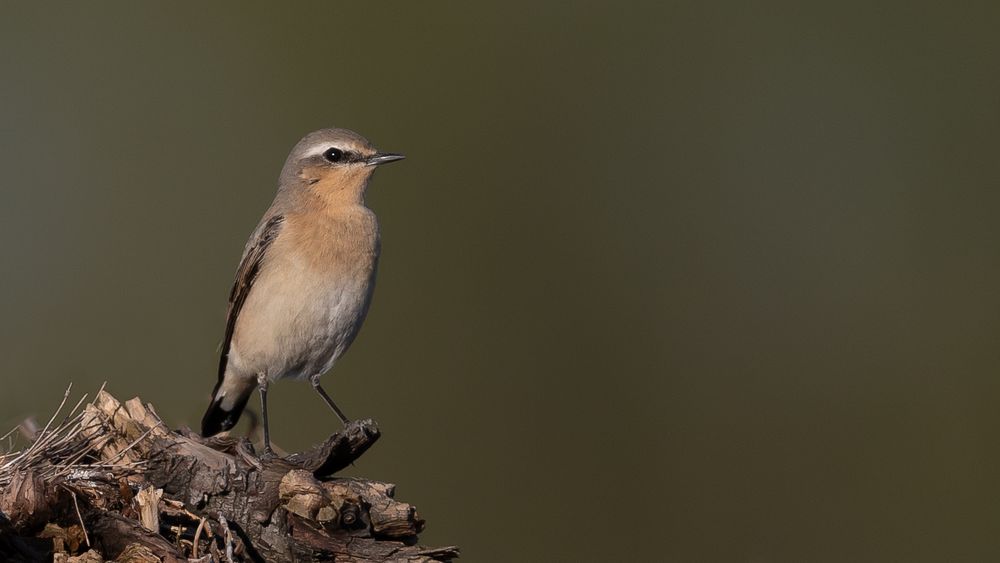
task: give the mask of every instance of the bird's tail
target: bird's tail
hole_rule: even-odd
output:
[[[243,381],[232,381],[236,378],[223,378],[216,386],[212,394],[212,400],[202,420],[202,432],[203,437],[209,437],[232,428],[238,421],[256,385],[253,380]]]

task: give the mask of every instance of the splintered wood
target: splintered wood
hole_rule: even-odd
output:
[[[206,439],[187,429],[169,430],[150,405],[136,398],[122,403],[103,390],[78,413],[83,400],[57,425],[55,416],[26,449],[0,454],[0,561],[54,561],[71,563],[132,562],[243,562],[342,561],[347,562],[404,561],[410,563],[446,562],[458,556],[457,547],[428,548],[415,545],[424,523],[412,505],[394,500],[394,485],[375,481],[331,476],[363,454],[380,436],[373,420],[356,421],[311,450],[282,458],[259,458],[246,438],[217,437]],[[57,446],[56,451],[38,447],[38,441]]]

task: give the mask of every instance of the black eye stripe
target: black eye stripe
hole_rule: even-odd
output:
[[[361,162],[365,160],[364,156],[356,152],[342,149],[335,147],[331,147],[322,152],[322,158],[328,162],[338,164]]]

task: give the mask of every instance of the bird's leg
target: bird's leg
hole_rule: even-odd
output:
[[[313,387],[340,419],[345,426],[346,426],[351,422],[346,416],[337,406],[332,399],[321,386],[319,381],[320,375],[316,375],[310,378]]]
[[[264,450],[263,457],[271,457],[275,454],[271,448],[269,434],[269,427],[267,409],[267,392],[268,382],[266,374],[259,372],[257,379],[261,402],[263,429],[263,446]]]

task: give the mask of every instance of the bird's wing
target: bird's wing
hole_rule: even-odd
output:
[[[230,295],[228,305],[225,337],[222,346],[219,368],[219,386],[222,383],[227,366],[229,353],[237,319],[258,274],[268,249],[276,238],[285,218],[279,214],[262,223],[255,233],[244,252]]]

